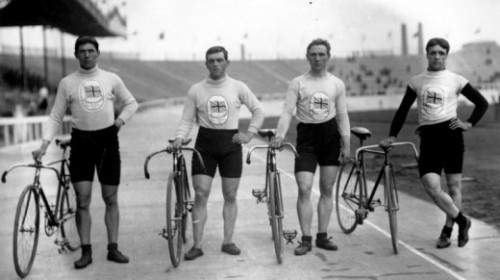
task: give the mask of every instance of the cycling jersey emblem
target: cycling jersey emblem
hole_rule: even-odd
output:
[[[322,92],[317,92],[313,94],[313,95],[310,102],[310,106],[309,106],[312,118],[316,120],[323,120],[327,118],[329,114],[330,110],[330,100],[326,94]]]
[[[98,111],[102,109],[105,101],[104,94],[104,90],[98,82],[94,80],[86,80],[80,85],[79,92],[79,97],[81,106],[87,110],[93,112]]]
[[[429,114],[433,114],[433,115],[441,113],[443,111],[445,102],[445,97],[443,89],[439,87],[431,86],[430,87],[424,88],[422,99],[422,106],[424,111]]]
[[[224,97],[220,96],[212,96],[208,101],[207,108],[208,113],[208,117],[211,122],[215,124],[222,124],[226,122],[228,118],[228,105],[227,101]]]

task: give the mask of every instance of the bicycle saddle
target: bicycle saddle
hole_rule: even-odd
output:
[[[274,135],[275,137],[276,131],[276,129],[262,129],[258,131],[258,134],[262,137],[268,137],[266,138],[271,139]]]
[[[351,129],[351,133],[358,137],[362,141],[370,137],[372,134],[369,130],[363,127],[352,127]]]

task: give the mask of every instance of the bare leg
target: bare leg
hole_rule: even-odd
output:
[[[459,210],[448,193],[444,192],[441,188],[440,181],[440,176],[435,173],[428,173],[421,177],[421,179],[425,187],[426,191],[431,197],[437,206],[449,216],[452,218],[456,218],[460,212]]]
[[[77,205],[76,222],[81,242],[84,245],[91,244],[90,232],[91,228],[91,216],[89,210],[92,194],[92,181],[81,181],[79,182],[75,182],[74,186],[77,198]]]
[[[231,243],[238,211],[237,204],[237,193],[239,185],[240,178],[226,178],[222,177],[222,188],[224,200],[223,212],[224,226],[224,237],[223,244]]]
[[[108,185],[102,184],[101,190],[103,199],[105,203],[106,207],[105,214],[105,223],[107,230],[108,244],[117,243],[118,239],[119,223],[119,212],[117,190],[118,192],[118,186],[114,185]]]
[[[193,179],[193,183],[195,192],[195,198],[193,207],[192,211],[193,229],[194,248],[201,248],[202,241],[205,224],[207,220],[207,204],[211,189],[213,178],[209,176],[205,175],[194,175],[192,179]]]
[[[317,208],[318,214],[318,233],[326,233],[327,231],[330,220],[333,207],[333,188],[334,184],[339,168],[338,166],[321,166],[320,169],[320,196]]]
[[[446,174],[446,179],[448,188],[448,192],[456,207],[460,210],[461,210],[462,206],[462,198],[461,189],[462,185],[461,183],[462,175],[463,174],[460,173],[456,174]],[[450,216],[448,214],[446,217],[446,225],[447,227],[451,227],[453,226],[453,222]]]
[[[298,188],[297,211],[300,225],[303,236],[311,236],[311,227],[313,216],[313,208],[311,200],[311,193],[313,181],[314,173],[310,172],[302,171],[296,173],[295,176]]]

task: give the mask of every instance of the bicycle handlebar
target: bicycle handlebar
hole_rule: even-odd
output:
[[[288,147],[295,155],[295,157],[299,157],[299,155],[295,148],[291,143],[287,142],[283,143],[281,148],[274,148],[268,145],[256,145],[251,147],[247,154],[247,156],[246,163],[249,164],[251,163],[250,156],[251,158],[251,153],[256,149],[270,149],[282,151],[284,148]]]
[[[60,177],[59,172],[56,168],[49,166],[43,165],[41,161],[35,161],[35,163],[29,164],[17,164],[12,166],[7,170],[3,172],[2,177],[1,179],[2,183],[6,183],[6,175],[14,169],[21,167],[38,168],[43,169],[47,169],[51,170],[55,172],[57,177],[59,178]]]
[[[205,170],[205,166],[202,158],[200,154],[196,149],[188,147],[182,147],[176,150],[172,149],[171,147],[167,147],[167,148],[161,150],[153,153],[147,156],[147,157],[144,164],[144,174],[146,179],[150,179],[150,175],[148,171],[148,165],[151,158],[158,154],[163,153],[170,153],[168,154],[182,152],[182,150],[188,150],[193,152],[198,158],[200,162],[203,169],[204,170]]]
[[[366,152],[374,154],[387,154],[394,147],[399,146],[403,146],[407,145],[411,146],[415,156],[415,158],[418,162],[418,152],[413,142],[394,142],[388,147],[383,147],[378,144],[376,145],[370,145],[361,147],[357,149],[355,155],[355,159],[358,159],[359,154],[363,152]],[[377,149],[378,150],[373,150],[373,149]]]

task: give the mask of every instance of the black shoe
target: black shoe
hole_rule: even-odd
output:
[[[323,249],[335,251],[336,250],[338,250],[338,246],[331,241],[332,238],[331,237],[329,238],[324,238],[316,239],[316,246]]]
[[[303,241],[301,243],[299,240],[299,245],[294,251],[295,255],[299,256],[301,255],[305,255],[307,252],[312,250],[312,245],[310,241],[301,240]]]
[[[468,233],[471,226],[471,221],[470,219],[466,217],[467,222],[464,228],[459,227],[458,242],[458,246],[461,247],[465,246],[468,242],[469,241],[469,237]]]
[[[438,239],[436,243],[436,247],[439,249],[450,247],[451,243],[450,237],[442,233]]]
[[[242,252],[241,251],[234,243],[230,243],[226,244],[223,244],[221,248],[221,251],[228,254],[233,255],[238,255]]]
[[[129,262],[129,258],[117,250],[109,250],[107,255],[107,259],[110,261],[112,261],[118,263],[127,263]]]
[[[203,256],[203,252],[201,248],[197,248],[193,247],[184,255],[184,259],[187,260],[193,260],[201,256]]]
[[[74,262],[74,265],[75,269],[82,269],[86,267],[92,263],[92,259],[91,254],[82,254],[82,256],[78,261]]]

